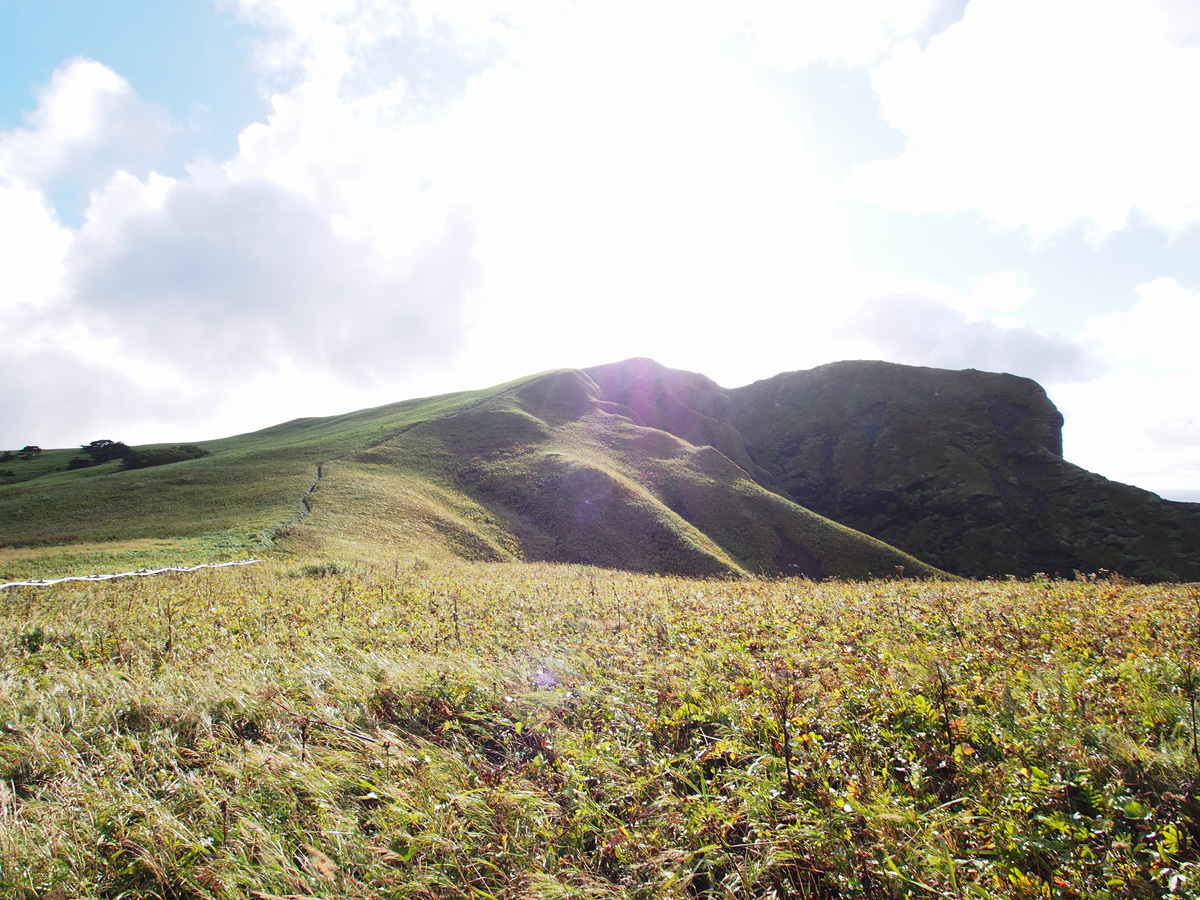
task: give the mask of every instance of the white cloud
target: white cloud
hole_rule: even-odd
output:
[[[110,365],[81,358],[68,348],[45,347],[33,353],[0,357],[0,381],[6,388],[0,395],[0,421],[5,425],[0,443],[11,449],[29,444],[47,447],[72,446],[96,439],[158,441],[166,428],[179,427],[195,415],[195,407],[185,401],[186,395],[171,386],[137,378]],[[131,424],[149,422],[157,431],[146,429],[133,438]],[[120,434],[111,431],[120,422]]]
[[[705,367],[732,381],[765,375],[758,331],[769,318],[781,329],[770,337],[787,353],[783,333],[827,321],[850,268],[845,226],[833,188],[819,178],[804,135],[750,72],[721,48],[739,22],[674,6],[633,9],[585,4],[532,15],[527,8],[502,22],[485,10],[449,23],[433,15],[388,18],[370,3],[366,20],[323,14],[315,21],[277,18],[280,8],[246,4],[246,15],[276,14],[275,26],[288,34],[278,65],[303,73],[292,88],[275,96],[271,117],[242,134],[240,155],[228,165],[233,178],[270,178],[331,211],[339,234],[362,236],[382,257],[410,252],[456,207],[468,208],[478,228],[479,304],[468,357],[480,380],[540,368],[642,353]],[[428,95],[413,90],[421,74],[402,70],[362,49],[394,39],[425,44],[413,53],[447,82],[435,120],[408,114],[413,106],[429,111]],[[463,77],[464,59],[476,67]]]
[[[1113,479],[1158,491],[1200,490],[1200,416],[1195,413],[1194,399],[1200,391],[1200,379],[1195,371],[1152,374],[1134,367],[1123,367],[1086,383],[1051,385],[1051,395],[1066,418],[1064,444],[1067,459]]]
[[[883,358],[908,364],[956,369],[971,368],[1012,373],[1041,381],[1071,382],[1096,375],[1097,363],[1077,342],[1063,336],[1047,335],[1021,324],[1013,324],[968,312],[966,304],[949,302],[926,293],[902,293],[872,298],[843,326],[842,333],[869,341]]]
[[[1003,312],[1012,312],[1032,299],[1036,293],[1025,283],[1024,273],[1013,270],[986,274],[977,279],[970,295],[970,301],[973,306]]]
[[[54,72],[49,83],[37,92],[37,108],[26,116],[29,125],[0,134],[0,168],[11,176],[40,187],[63,182],[85,189],[96,187],[121,168],[145,171],[159,158],[176,129],[161,110],[138,97],[128,82],[102,63],[79,57],[69,60]]]
[[[1200,332],[1200,292],[1184,288],[1174,278],[1162,278],[1136,287],[1140,300],[1128,311],[1108,314],[1089,325],[1084,334],[1084,339],[1100,347],[1106,355],[1123,365],[1136,367],[1150,374],[1168,372],[1192,372],[1200,374],[1200,360],[1196,352],[1196,339]]]
[[[58,294],[63,276],[63,258],[70,244],[71,232],[59,224],[57,217],[41,192],[5,175],[0,165],[0,314],[19,306],[41,306],[49,302]],[[6,341],[13,343],[16,338],[16,332],[6,327]]]
[[[524,5],[468,2],[446,4],[424,1],[400,3],[382,0],[304,4],[267,0],[220,0],[219,5],[235,8],[239,18],[263,30],[256,54],[260,69],[276,89],[285,92],[303,83],[330,89],[346,102],[370,95],[390,97],[393,113],[409,119],[449,92],[461,93],[469,74],[486,67],[513,33],[513,20],[523,18]]]
[[[1065,440],[1076,462],[1120,480],[1141,484],[1156,490],[1200,489],[1200,413],[1195,399],[1200,396],[1200,360],[1196,357],[1194,336],[1200,332],[1200,292],[1183,288],[1174,279],[1164,278],[1138,286],[1139,300],[1130,310],[1101,317],[1086,329],[1080,339],[1092,355],[1107,360],[1109,370],[1101,377],[1086,383],[1055,386],[1055,396],[1067,417]]]
[[[121,238],[121,228],[131,219],[161,211],[171,190],[177,183],[176,179],[152,173],[143,181],[125,171],[117,171],[101,189],[92,193],[89,205],[85,212],[83,225],[78,235],[93,246],[93,255],[102,244],[116,250]]]
[[[372,384],[398,385],[422,369],[445,372],[461,349],[464,321],[480,271],[472,253],[476,237],[469,208],[444,200],[416,217],[416,181],[400,179],[407,194],[371,177],[385,169],[385,153],[368,127],[359,127],[348,138],[375,149],[374,168],[359,176],[355,143],[340,143],[324,156],[303,145],[289,155],[265,144],[222,166],[203,163],[188,166],[186,175],[174,179],[150,171],[141,177],[115,165],[134,117],[122,113],[147,109],[125,82],[99,63],[70,61],[43,91],[31,127],[0,134],[5,163],[46,184],[78,165],[89,166],[96,181],[79,230],[60,226],[41,186],[0,174],[1,296],[9,362],[24,373],[62,370],[63,378],[25,380],[37,403],[10,403],[5,430],[56,422],[61,436],[66,423],[91,421],[79,408],[93,402],[117,420],[172,425],[185,417],[147,400],[148,391],[100,390],[104,384],[153,384],[157,394],[188,398],[195,418],[206,405],[219,406],[229,397],[264,418],[259,399],[236,388],[274,376],[276,391],[300,391],[315,376],[370,397]],[[355,119],[315,115],[302,137]],[[402,221],[403,241],[370,227],[384,219]],[[356,199],[371,201],[375,219],[354,220]],[[247,419],[230,403],[224,411],[233,421]],[[90,383],[84,391],[70,374]],[[307,184],[292,171],[313,175]],[[117,402],[117,395],[146,402]]]
[[[767,0],[751,0],[736,5],[753,39],[753,56],[759,63],[786,70],[798,69],[820,60],[834,63],[863,65],[873,63],[897,41],[915,34],[925,27],[939,4],[938,0],[844,0],[838,3]]]
[[[1200,46],[1181,46],[1172,39],[1180,33],[1150,0],[1109,0],[1099,5],[1081,0],[972,0],[963,18],[921,50],[915,42],[905,42],[870,74],[884,118],[908,137],[908,146],[899,159],[862,164],[849,181],[856,198],[916,213],[949,213],[973,209],[1003,227],[1025,227],[1038,239],[1078,223],[1096,240],[1122,227],[1135,209],[1165,229],[1176,231],[1200,220],[1200,115],[1194,101],[1194,86],[1200,82]]]
[[[396,264],[378,259],[363,243],[341,238],[332,231],[329,216],[303,198],[268,180],[202,185],[189,181],[173,184],[158,203],[107,222],[103,232],[86,227],[67,258],[71,273],[70,312],[87,320],[97,333],[114,336],[126,355],[173,362],[189,378],[233,380],[276,367],[284,358],[336,373],[344,378],[369,382],[428,362],[438,354],[453,355],[461,325],[465,298],[475,278],[472,225],[466,216],[448,221],[443,234],[432,236],[420,254]],[[128,184],[117,182],[113,188],[124,196],[132,193]]]
[[[1152,0],[1167,22],[1167,37],[1176,46],[1188,46],[1200,43],[1200,7],[1191,0]]]

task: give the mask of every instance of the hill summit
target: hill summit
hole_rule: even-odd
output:
[[[1012,375],[968,370],[954,371],[871,361],[846,361],[781,375],[728,391],[701,375],[667,369],[649,360],[631,360],[584,371],[601,386],[601,399],[625,404],[640,423],[667,431],[693,443],[711,445],[752,475],[755,481],[809,509],[882,540],[950,573],[976,577],[1110,571],[1141,580],[1200,580],[1200,505],[1163,500],[1153,493],[1105,479],[1063,460],[1062,416],[1036,381]]]
[[[411,401],[330,418],[296,420],[264,431],[201,445],[209,456],[133,472],[103,466],[68,472],[46,451],[16,483],[0,486],[0,544],[93,546],[107,542],[169,538],[337,557],[515,559],[574,562],[639,571],[701,575],[796,574],[814,577],[950,573],[974,577],[1109,571],[1141,580],[1200,580],[1200,504],[1173,503],[1075,467],[1062,458],[1062,417],[1036,382],[1010,375],[920,368],[876,362],[842,362],[726,390],[705,376],[634,359],[603,366],[540,374],[482,391]]]

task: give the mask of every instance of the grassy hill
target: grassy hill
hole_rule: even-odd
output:
[[[381,518],[396,533],[429,522],[431,507],[406,509],[416,496],[412,478],[419,474],[426,503],[436,494],[437,531],[453,544],[452,553],[474,559],[523,559],[585,563],[635,571],[717,575],[750,573],[858,576],[895,572],[898,565],[916,574],[933,574],[929,567],[878,542],[813,514],[762,488],[741,468],[711,447],[699,447],[660,429],[642,424],[635,411],[603,398],[603,389],[585,372],[570,370],[539,376],[499,388],[448,415],[432,417],[397,435],[328,465],[314,501],[314,513],[294,530],[295,541],[316,550],[354,556],[369,544],[372,553],[385,552],[392,542],[361,534],[351,537],[331,522],[352,504],[327,502],[327,487],[364,505],[387,497],[394,506]]]
[[[14,473],[0,485],[0,577],[39,576],[57,571],[111,569],[127,566],[150,566],[165,562],[198,562],[264,552],[273,546],[276,534],[307,513],[303,501],[315,481],[319,464],[392,436],[415,423],[473,402],[476,397],[470,393],[406,402],[340,416],[296,420],[254,433],[201,444],[211,456],[148,469],[121,471],[117,462],[70,471],[66,462],[79,451],[47,450],[33,460],[12,460],[4,467]]]
[[[1165,501],[1150,492],[1113,482],[1071,464],[1062,458],[1061,415],[1035,381],[1004,374],[931,369],[878,362],[844,362],[777,376],[729,392],[732,422],[746,442],[750,457],[770,475],[763,480],[796,502],[873,535],[956,574],[975,577],[1113,571],[1141,580],[1200,580],[1200,505]]]
[[[45,574],[52,570],[155,563],[175,549],[174,563],[267,552],[356,560],[398,559],[547,560],[691,575],[792,574],[857,577],[886,573],[934,574],[934,570],[908,555],[804,509],[759,485],[742,466],[726,424],[693,416],[691,436],[724,446],[735,458],[665,431],[635,395],[611,401],[608,379],[618,368],[600,374],[604,385],[581,371],[553,372],[487,390],[403,403],[336,417],[298,420],[248,435],[201,444],[209,457],[125,472],[115,462],[73,471],[59,470],[69,451],[49,452],[17,469],[0,496],[0,572],[9,577]]]
[[[692,575],[801,574],[813,577],[946,572],[974,577],[1110,571],[1144,581],[1200,581],[1200,504],[1174,503],[1087,472],[1062,459],[1061,416],[1036,382],[1008,375],[858,362],[836,363],[727,391],[706,377],[637,359],[605,366],[537,375],[486,390],[415,400],[334,417],[296,420],[255,433],[202,444],[207,457],[123,472],[117,462],[68,471],[72,451],[57,450],[8,461],[0,488],[0,577],[278,553],[350,560],[543,560]]]

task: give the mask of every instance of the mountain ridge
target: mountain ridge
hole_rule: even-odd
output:
[[[105,542],[172,537],[301,555],[545,560],[694,575],[798,574],[816,578],[949,573],[977,577],[1108,570],[1143,580],[1200,580],[1200,504],[1173,503],[1082,470],[1062,459],[1062,417],[1037,382],[1011,375],[851,360],[778,376],[726,390],[707,377],[640,358],[581,369],[554,370],[478,391],[408,401],[331,417],[305,418],[221,441],[201,442],[209,457],[130,473],[103,466],[71,473],[54,471],[55,450],[42,455],[38,477],[0,487],[0,547],[83,547]]]
[[[967,576],[1057,574],[1108,570],[1143,580],[1196,580],[1200,575],[1200,506],[1176,503],[1089,472],[1063,459],[1062,416],[1038,383],[1017,376],[964,370],[958,372],[875,363],[838,363],[757,383],[732,391],[741,431],[754,448],[752,455],[792,500],[896,545],[950,571]],[[771,394],[793,412],[785,426],[752,411]]]
[[[1005,373],[928,368],[877,361],[843,361],[773,376],[736,389],[724,389],[705,377],[664,367],[642,358],[584,371],[617,372],[621,388],[634,387],[644,419],[656,410],[655,426],[686,436],[702,434],[763,485],[816,512],[878,538],[947,571],[971,577],[1109,571],[1144,580],[1200,580],[1200,505],[1165,500],[1148,491],[1111,481],[1063,459],[1062,416],[1037,381]],[[672,404],[687,406],[690,417]]]

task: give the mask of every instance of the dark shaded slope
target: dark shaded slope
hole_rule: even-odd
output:
[[[729,425],[695,412],[692,404],[712,382],[635,360],[624,373],[619,367],[553,372],[498,391],[488,401],[450,416],[425,422],[351,459],[356,464],[414,473],[472,500],[513,535],[525,558],[591,564],[641,571],[701,575],[752,573],[854,577],[893,574],[900,565],[913,574],[935,574],[931,568],[881,542],[820,517],[761,487],[738,465],[710,446],[699,447],[648,422],[664,423],[697,436],[724,431],[735,449],[741,442]],[[680,400],[675,390],[683,391],[690,402]],[[688,395],[688,385],[701,389]]]
[[[635,424],[668,432],[696,446],[711,446],[747,472],[758,477],[766,473],[759,471],[746,451],[744,440],[731,423],[732,405],[728,392],[704,375],[668,368],[648,359],[639,358],[582,370],[595,383],[601,407],[629,417]]]
[[[977,576],[1110,570],[1143,580],[1200,580],[1200,505],[1173,503],[1136,488],[1112,482],[1062,460],[1061,415],[1034,381],[1009,375],[912,367],[876,362],[844,362],[777,376],[729,392],[733,419],[755,463],[771,474],[771,485],[802,505],[877,537],[955,574]]]

